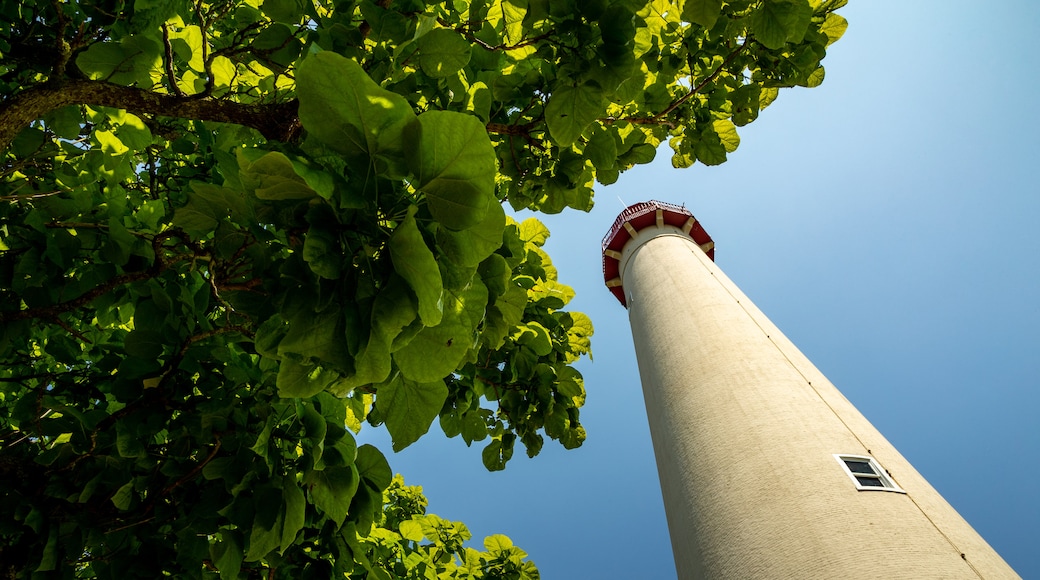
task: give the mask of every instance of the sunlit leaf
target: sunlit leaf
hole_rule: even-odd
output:
[[[416,119],[410,105],[403,97],[378,86],[356,62],[331,52],[321,52],[305,59],[297,71],[297,94],[300,101],[299,112],[301,122],[308,132],[333,149],[350,156],[364,155],[381,160],[380,170],[397,176],[404,144],[403,129]]]
[[[479,281],[474,281],[472,285],[460,294],[446,293],[443,318],[438,325],[421,329],[408,344],[393,354],[394,360],[406,378],[419,383],[433,382],[442,379],[453,371],[476,340],[476,326],[483,317],[488,295],[487,290]]]
[[[812,14],[812,9],[808,0],[764,0],[759,8],[752,13],[750,22],[756,40],[768,48],[775,49],[781,48],[788,42],[800,42],[809,24]]]
[[[433,255],[422,236],[416,224],[415,217],[416,206],[411,206],[405,219],[398,225],[390,239],[389,246],[391,259],[397,272],[410,286],[418,299],[418,312],[425,325],[432,326],[440,322],[443,311],[441,274]]]
[[[425,73],[435,78],[441,78],[453,75],[468,64],[470,57],[470,45],[459,33],[453,30],[442,28],[438,28],[418,38],[419,63]]]
[[[683,6],[682,17],[683,19],[700,25],[706,29],[711,29],[720,15],[722,7],[722,0],[685,0]]]
[[[562,146],[568,146],[575,142],[588,125],[604,113],[604,98],[602,89],[598,84],[586,83],[575,86],[568,84],[563,84],[554,90],[545,109],[546,122],[550,133],[556,143]]]
[[[496,156],[485,127],[476,117],[447,111],[429,111],[419,116],[418,122],[409,126],[407,133],[407,156],[409,169],[416,178],[416,187],[425,193],[430,212],[437,221],[451,229],[458,230],[474,226],[482,221],[495,201],[493,195],[495,179]]]

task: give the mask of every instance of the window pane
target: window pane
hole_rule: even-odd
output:
[[[853,473],[860,473],[864,474],[877,475],[877,474],[868,461],[849,459],[843,459],[844,462]]]
[[[884,483],[878,478],[869,477],[861,476],[857,476],[856,478],[860,485],[864,486],[877,487],[885,487]]]

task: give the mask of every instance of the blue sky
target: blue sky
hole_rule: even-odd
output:
[[[626,312],[602,285],[599,241],[623,206],[652,198],[687,205],[716,240],[716,262],[1023,577],[1040,577],[1040,495],[1037,491],[1040,426],[1040,189],[1034,176],[1040,161],[1040,117],[1035,106],[1040,56],[1033,40],[1040,29],[1040,4],[1009,0],[1005,2],[858,0],[840,11],[851,22],[846,36],[829,50],[825,84],[814,90],[789,90],[753,124],[741,130],[742,144],[723,166],[673,170],[665,150],[653,164],[628,171],[616,185],[598,189],[594,211],[545,217],[553,235],[547,247],[564,281],[578,291],[569,308],[589,313],[595,323],[594,362],[581,364],[589,397],[581,417],[590,437],[582,448],[569,452],[551,443],[532,461],[519,452],[504,472],[486,473],[480,463],[480,448],[444,438],[435,425],[428,436],[401,453],[387,455],[394,469],[425,489],[433,513],[468,524],[478,545],[486,534],[505,533],[530,554],[546,578],[675,578],[675,574]],[[391,451],[383,432],[369,429],[361,437]]]

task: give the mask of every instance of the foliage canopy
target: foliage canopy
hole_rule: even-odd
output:
[[[489,537],[482,552],[463,546],[465,527],[427,514],[421,493],[397,480],[380,450],[354,441],[363,423],[386,426],[396,451],[417,441],[436,421],[445,435],[480,444],[487,469],[503,469],[518,442],[534,457],[547,437],[573,449],[586,438],[578,417],[586,392],[574,363],[589,352],[592,324],[585,315],[563,309],[572,297],[542,247],[550,232],[534,218],[517,223],[501,206],[549,212],[591,209],[594,183],[610,184],[627,168],[650,161],[667,140],[675,167],[720,163],[740,144],[736,129],[756,119],[782,87],[819,85],[825,48],[844,33],[843,0],[360,0],[79,0],[28,0],[0,6],[0,405],[0,564],[7,577],[176,577],[537,578],[537,570],[504,536]]]

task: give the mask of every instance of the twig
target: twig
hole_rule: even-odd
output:
[[[49,306],[16,311],[0,312],[0,322],[8,322],[20,320],[39,318],[52,318],[80,307],[94,300],[109,291],[126,284],[154,277],[159,273],[149,270],[119,275],[110,279],[105,283],[94,288],[75,299],[65,302],[54,304]]]
[[[537,36],[525,39],[515,44],[511,45],[504,43],[497,45],[491,45],[475,36],[467,27],[465,23],[453,28],[451,23],[441,18],[438,18],[438,23],[447,28],[451,28],[462,35],[471,42],[489,51],[505,51],[521,49],[553,36],[553,31],[547,32]]]
[[[186,474],[175,482],[164,489],[160,492],[159,497],[165,497],[175,489],[197,476],[204,468],[204,467],[214,459],[219,451],[222,443],[219,434],[213,433],[216,441],[211,451],[207,457]]]
[[[702,90],[706,86],[717,78],[725,69],[752,41],[752,37],[746,37],[743,43],[732,51],[727,56],[717,69],[702,81],[694,87],[685,95],[671,104],[664,110],[652,117],[656,121],[666,116]]]
[[[61,318],[56,315],[50,318],[51,320],[67,332],[81,341],[89,344],[93,344],[93,342],[87,338],[81,333],[77,331],[60,319]]]
[[[620,121],[641,125],[660,125],[675,129],[675,123],[665,117],[702,90],[717,78],[736,57],[754,40],[748,36],[743,43],[728,54],[722,63],[712,73],[691,89],[684,95],[671,103],[662,111],[649,117],[628,117],[624,118],[608,117],[599,120],[608,125]]]
[[[178,85],[173,64],[173,50],[170,38],[168,25],[164,22],[162,25],[162,36],[165,52],[164,58],[166,74],[170,85],[171,91],[174,95],[183,97],[184,95]]]

